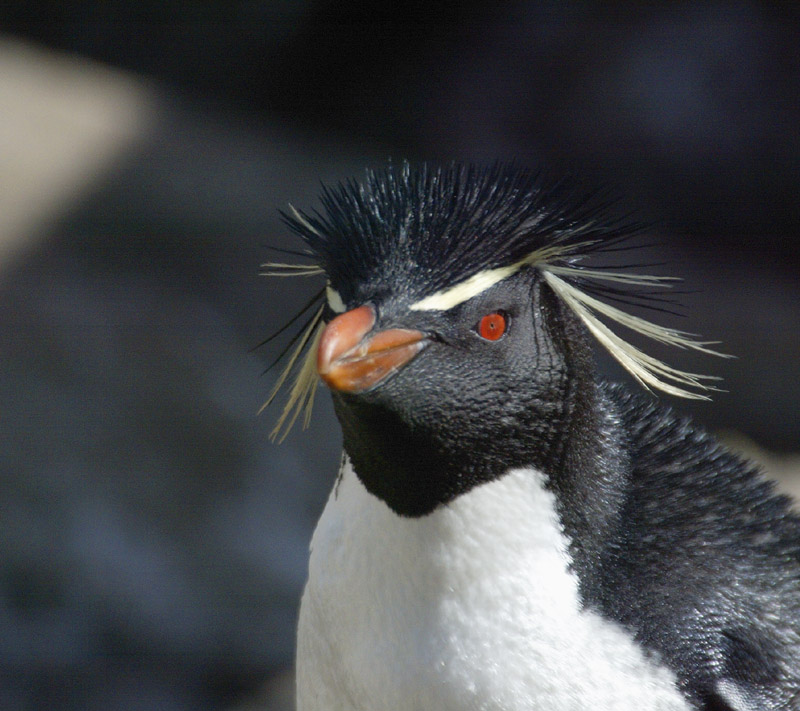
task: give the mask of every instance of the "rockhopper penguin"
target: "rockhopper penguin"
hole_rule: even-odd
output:
[[[711,353],[710,344],[628,313],[619,304],[639,302],[670,282],[665,278],[591,265],[589,258],[618,248],[638,227],[608,217],[609,207],[514,166],[436,168],[402,163],[323,191],[321,211],[306,213],[290,208],[284,220],[305,242],[305,265],[267,264],[269,274],[319,276],[327,283],[303,311],[310,315],[275,389],[298,373],[276,433],[283,431],[303,410],[308,418],[318,375],[329,387],[344,436],[342,468],[312,540],[308,582],[302,599],[297,646],[298,711],[511,711],[800,709],[800,530],[798,520],[757,470],[653,397],[602,382],[595,375],[590,347],[594,337],[645,386],[679,396],[705,397],[712,384],[701,376],[673,369],[625,341],[607,323],[621,325],[661,342]]]

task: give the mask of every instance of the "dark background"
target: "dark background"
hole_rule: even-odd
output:
[[[287,709],[291,693],[293,629],[311,532],[338,465],[338,429],[323,391],[309,432],[295,431],[281,447],[267,441],[276,412],[256,415],[276,376],[261,373],[279,345],[252,351],[316,286],[306,280],[271,281],[258,276],[258,263],[275,257],[268,246],[296,246],[276,216],[287,202],[313,208],[319,182],[341,179],[389,159],[492,161],[498,157],[580,174],[588,186],[611,185],[640,216],[655,222],[645,260],[665,263],[658,271],[685,277],[684,317],[661,320],[717,340],[737,359],[726,361],[649,349],[673,364],[724,377],[724,389],[711,404],[674,403],[714,430],[739,432],[786,459],[800,444],[799,336],[800,28],[797,12],[777,3],[593,3],[465,2],[440,10],[428,3],[345,2],[29,2],[7,0],[0,10],[0,174],[12,208],[33,213],[0,260],[0,706],[4,709]],[[75,152],[59,183],[62,199],[44,209],[60,140]],[[95,136],[120,140],[88,174],[71,175],[70,166],[93,156]],[[21,176],[36,167],[39,177],[21,192]],[[628,378],[601,356],[601,366],[615,377]]]

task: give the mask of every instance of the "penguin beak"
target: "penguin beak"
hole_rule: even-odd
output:
[[[386,379],[414,358],[428,343],[426,335],[420,331],[403,329],[391,329],[370,334],[377,320],[372,306],[364,305],[337,316],[325,327],[319,343],[317,355],[317,370],[322,379],[331,389],[346,393],[357,394],[372,388]]]

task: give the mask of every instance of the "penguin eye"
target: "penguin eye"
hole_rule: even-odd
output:
[[[477,333],[484,339],[490,341],[497,341],[503,336],[507,328],[507,316],[502,312],[495,312],[484,316],[476,326]]]

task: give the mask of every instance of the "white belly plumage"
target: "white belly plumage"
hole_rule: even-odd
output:
[[[587,709],[666,711],[690,708],[676,688],[674,675],[642,650],[625,630],[594,612],[581,609],[576,576],[569,569],[568,543],[556,514],[554,496],[543,487],[544,475],[532,469],[512,470],[498,480],[475,488],[430,515],[416,519],[399,517],[365,489],[347,462],[340,481],[330,498],[313,537],[308,583],[303,597],[298,636],[297,674],[299,711],[583,711]]]

